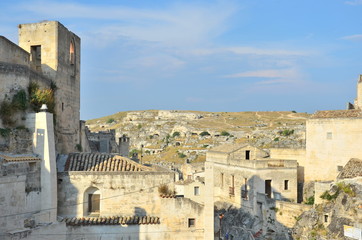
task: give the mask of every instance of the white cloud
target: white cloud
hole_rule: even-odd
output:
[[[250,71],[233,74],[224,76],[226,78],[241,78],[250,77],[269,78],[294,78],[297,76],[297,72],[293,69],[270,69],[268,70],[264,70]]]
[[[354,34],[356,35],[351,35],[342,37],[342,39],[347,40],[357,41],[361,41],[362,39],[362,34]]]
[[[349,5],[362,5],[362,0],[354,0],[350,1],[346,1],[345,3]]]
[[[233,15],[238,9],[234,4],[218,2],[215,4],[206,4],[202,5],[190,4],[184,4],[172,5],[163,9],[149,9],[131,8],[119,5],[113,6],[101,6],[70,3],[36,1],[19,6],[23,10],[48,17],[61,19],[68,18],[95,20],[102,20],[97,22],[91,21],[93,31],[102,36],[102,38],[106,41],[108,37],[111,42],[118,38],[128,38],[131,40],[137,40],[155,42],[172,45],[178,45],[199,44],[222,33],[228,28],[229,24],[226,24],[227,19]]]

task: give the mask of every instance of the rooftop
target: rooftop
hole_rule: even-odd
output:
[[[110,217],[83,217],[79,218],[75,217],[71,218],[67,218],[63,219],[63,223],[64,222],[69,226],[80,226],[101,225],[125,225],[123,224],[130,225],[152,224],[160,224],[160,219],[159,217],[147,216],[114,216]]]
[[[362,161],[361,159],[353,158],[349,160],[341,172],[339,173],[338,178],[341,179],[349,178],[362,177]]]
[[[41,161],[41,159],[40,158],[36,156],[31,154],[25,155],[13,155],[5,153],[0,153],[0,159],[2,159],[7,162],[28,162]]]
[[[126,171],[130,172],[145,171],[151,171],[152,168],[144,166],[133,161],[127,158],[117,155],[113,154],[99,153],[73,153],[69,154],[65,164],[65,171],[85,171],[108,172],[106,171],[115,172],[121,172]]]
[[[360,110],[334,110],[330,111],[318,111],[313,114],[311,118],[313,119],[320,118],[357,118],[362,117],[362,111]]]

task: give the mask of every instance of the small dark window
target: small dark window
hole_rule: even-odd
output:
[[[62,111],[64,111],[64,103],[62,101]]]
[[[99,213],[100,209],[100,194],[89,194],[88,197],[88,204],[89,202],[88,208],[88,212],[91,213]]]
[[[188,226],[189,228],[194,227],[195,227],[195,218],[189,218],[188,221]]]
[[[220,177],[221,179],[221,188],[223,188],[224,184],[224,173],[221,173]]]
[[[194,189],[194,194],[195,196],[200,195],[199,186],[195,186]]]
[[[289,180],[284,180],[284,190],[288,190],[289,188]]]
[[[328,215],[324,215],[324,222],[327,223],[328,221]]]
[[[245,158],[246,160],[250,160],[250,150],[246,150],[245,153]]]

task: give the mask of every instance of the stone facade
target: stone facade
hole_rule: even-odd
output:
[[[214,228],[214,216],[209,212],[213,212],[215,202],[225,202],[231,204],[236,208],[243,209],[260,218],[263,223],[262,225],[267,228],[267,224],[268,214],[262,209],[269,209],[269,205],[275,205],[275,200],[284,200],[297,202],[297,160],[283,160],[271,159],[265,158],[269,155],[264,151],[247,144],[244,145],[229,145],[217,147],[207,153],[207,160],[205,166],[206,171],[205,176],[206,189],[211,190],[206,192],[205,213],[205,239],[213,239],[213,234],[216,232]]]
[[[1,84],[0,89],[1,97],[0,101],[6,100],[10,100],[13,95],[22,89],[26,91],[31,82],[37,83],[41,88],[48,88],[56,86],[56,90],[54,92],[56,120],[55,129],[57,151],[61,153],[73,152],[80,141],[79,111],[80,109],[80,38],[70,31],[57,21],[45,21],[40,23],[24,24],[19,24],[19,47],[15,44],[3,37],[0,37],[0,74]],[[25,115],[19,115],[13,116],[17,126],[25,125]],[[4,123],[0,122],[0,127],[4,127]]]

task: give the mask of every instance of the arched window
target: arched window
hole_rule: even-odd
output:
[[[72,66],[73,65],[75,64],[75,49],[74,42],[75,41],[71,40],[70,44],[70,48],[69,52],[70,50],[69,61]]]
[[[84,204],[84,215],[88,215],[99,216],[101,207],[101,193],[99,189],[94,187],[91,187],[87,189],[84,194],[84,202],[88,204]]]

